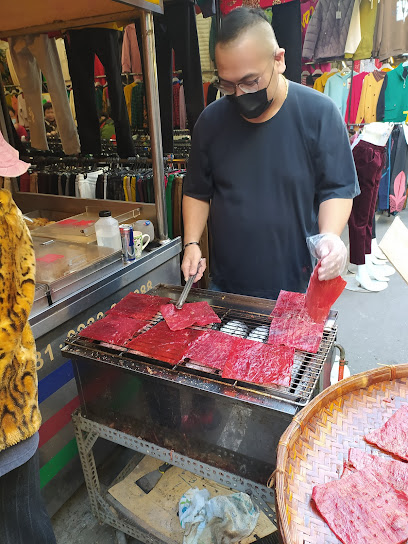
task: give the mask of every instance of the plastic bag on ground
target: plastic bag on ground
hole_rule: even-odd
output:
[[[195,488],[187,491],[180,500],[179,507],[179,515],[181,526],[185,530],[183,544],[232,544],[250,535],[255,529],[259,516],[259,510],[246,493],[235,493],[225,496],[216,496],[210,499],[210,494],[207,489],[201,490]]]

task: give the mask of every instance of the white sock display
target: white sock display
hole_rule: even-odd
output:
[[[389,281],[389,277],[383,274],[382,275],[381,268],[382,270],[382,265],[377,265],[373,259],[372,255],[370,254],[371,255],[366,255],[365,258],[366,266],[369,277],[374,280],[381,282],[387,282]]]
[[[387,257],[385,255],[379,247],[376,238],[374,238],[373,240],[372,238],[371,249],[371,255],[372,255],[378,259],[380,260],[387,261]]]
[[[371,264],[371,268],[375,271],[380,275],[384,277],[388,277],[396,273],[396,271],[394,267],[389,264],[385,264],[389,261],[379,260],[377,259],[372,255],[368,256],[366,256],[366,263],[369,256],[369,260]]]
[[[356,279],[357,283],[363,288],[368,291],[373,292],[379,292],[384,290],[388,287],[388,283],[374,280],[370,278],[369,272],[366,264],[362,265],[359,265],[357,270]]]

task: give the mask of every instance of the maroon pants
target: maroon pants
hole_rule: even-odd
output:
[[[359,182],[360,186],[361,194],[354,199],[352,210],[348,223],[349,227],[350,251],[350,262],[357,265],[365,264],[365,255],[371,253],[372,230],[379,185],[386,157],[384,148],[362,141],[353,150],[353,154]]]

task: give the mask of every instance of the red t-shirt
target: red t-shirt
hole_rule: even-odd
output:
[[[16,129],[17,134],[20,140],[24,135],[28,140],[28,134],[26,130],[22,125],[18,125],[18,127]]]

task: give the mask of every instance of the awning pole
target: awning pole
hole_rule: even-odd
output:
[[[157,237],[161,243],[165,243],[169,241],[168,234],[167,211],[166,207],[164,177],[164,166],[161,129],[157,71],[155,47],[155,42],[153,16],[151,12],[142,12],[141,21],[144,62],[145,75],[144,73],[148,113],[149,128],[153,170],[153,179],[158,230]]]

